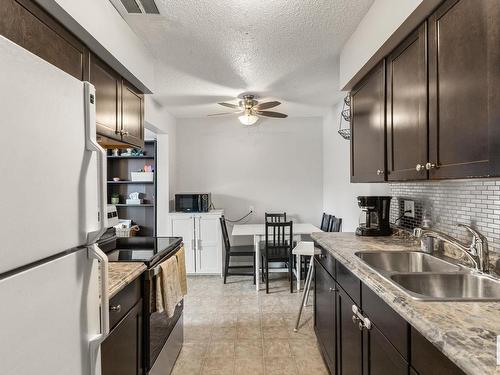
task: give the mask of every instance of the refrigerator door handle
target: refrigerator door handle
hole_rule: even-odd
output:
[[[96,244],[91,244],[88,249],[88,258],[97,260],[99,262],[100,270],[100,297],[101,301],[100,312],[100,333],[90,339],[89,346],[90,346],[91,366],[91,375],[96,375],[96,369],[100,367],[97,363],[98,354],[100,345],[108,335],[110,331],[109,312],[108,271],[108,259],[106,255]]]
[[[86,137],[86,148],[88,151],[97,153],[98,182],[99,216],[99,230],[87,233],[87,244],[89,245],[94,243],[104,234],[107,229],[108,224],[107,211],[107,166],[106,151],[99,144],[96,139],[96,119],[95,88],[90,82],[84,82],[85,131]]]

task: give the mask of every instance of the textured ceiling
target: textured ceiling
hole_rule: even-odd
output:
[[[244,92],[254,93],[262,99],[278,99],[284,103],[275,109],[293,116],[310,116],[323,115],[326,108],[336,102],[340,96],[338,88],[338,55],[342,46],[367,11],[373,0],[169,0],[156,0],[161,16],[129,15],[125,19],[157,58],[155,90],[155,98],[177,117],[203,117],[210,113],[225,111],[217,105],[218,101],[229,100]]]

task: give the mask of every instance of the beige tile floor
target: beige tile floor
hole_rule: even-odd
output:
[[[313,329],[312,314],[312,306],[305,308],[299,332],[295,333],[293,329],[301,297],[299,293],[290,294],[288,281],[280,275],[280,279],[272,280],[270,294],[266,295],[265,291],[256,292],[250,277],[230,277],[225,286],[220,277],[204,276],[190,277],[188,281],[189,290],[185,300],[184,321],[185,343],[173,371],[173,375],[224,375],[228,374],[245,375],[303,375],[328,374],[318,349]]]

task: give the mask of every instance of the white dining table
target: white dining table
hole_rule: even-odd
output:
[[[261,257],[260,252],[260,242],[265,240],[265,223],[260,224],[237,224],[233,226],[232,236],[253,236],[254,245],[256,254],[255,265],[256,287],[256,291],[260,290],[260,261]],[[303,234],[304,235],[309,235],[315,232],[322,232],[319,228],[312,224],[306,223],[293,223],[293,237],[295,241],[300,241]],[[298,272],[297,279],[297,291],[300,287],[300,272]]]

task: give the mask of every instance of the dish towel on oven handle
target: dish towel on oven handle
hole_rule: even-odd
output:
[[[177,251],[176,255],[178,266],[178,272],[181,290],[183,296],[187,295],[187,279],[186,272],[185,257],[185,253],[184,246],[182,246],[178,252]]]
[[[177,305],[182,300],[183,296],[180,283],[177,258],[176,256],[172,256],[160,264],[160,273],[157,278],[156,293],[156,308],[157,312],[165,312],[169,318],[173,316]]]

